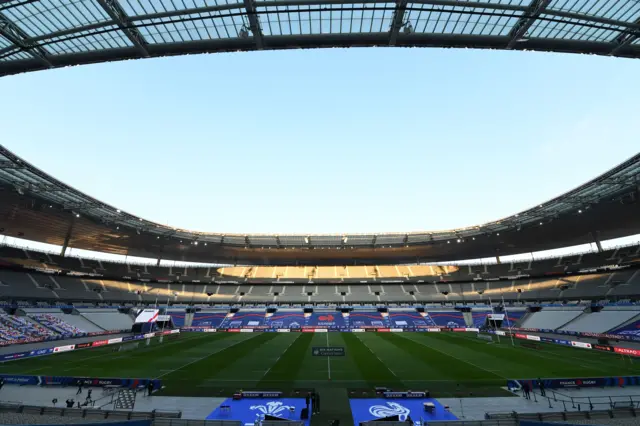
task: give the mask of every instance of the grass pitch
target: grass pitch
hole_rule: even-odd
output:
[[[467,333],[184,333],[179,339],[153,343],[135,350],[114,353],[111,346],[10,362],[0,365],[0,373],[70,376],[161,378],[165,387],[158,394],[188,396],[215,396],[230,393],[239,389],[257,389],[291,391],[295,389],[326,388],[339,388],[360,394],[377,386],[385,386],[395,389],[430,390],[432,395],[441,397],[462,396],[495,396],[507,394],[502,388],[508,378],[590,377],[638,374],[638,366],[618,356],[606,353],[547,344],[537,350],[517,345],[513,348],[509,339],[502,338],[502,343],[490,344]],[[313,346],[343,346],[347,353],[342,357],[312,357]]]

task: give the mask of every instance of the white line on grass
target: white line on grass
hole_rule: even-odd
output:
[[[394,371],[389,368],[379,357],[376,353],[375,354],[358,335],[356,332],[356,338],[369,350],[371,354],[375,356],[387,369],[389,371],[399,380],[400,380],[398,376],[394,373]]]
[[[254,338],[260,334],[255,333],[250,337],[239,341],[231,345],[221,348],[202,357],[181,366],[175,369],[171,370],[154,378],[158,379],[167,375],[171,374],[184,368],[190,365],[205,359],[213,355],[223,351],[239,344],[245,342]]]
[[[327,356],[327,362],[328,376],[328,380],[331,380],[331,369],[330,360],[330,356]],[[329,341],[329,332],[326,333],[327,348],[328,347],[330,346]]]
[[[502,378],[507,379],[505,376],[498,374],[494,371],[486,369],[472,362],[463,359],[446,352],[440,350],[432,346],[427,345],[423,343],[407,337],[401,336],[406,339],[426,347],[432,349],[445,355],[456,359],[460,361],[487,372],[491,374]]]
[[[84,358],[79,360],[80,364],[75,364],[75,366],[65,369],[59,371],[63,372],[68,371],[84,367],[88,365],[85,361],[102,357],[111,356],[110,360],[128,357],[130,355],[134,355],[139,353],[138,351],[146,349],[148,353],[149,352],[153,352],[157,349],[166,349],[167,346],[170,346],[175,344],[182,343],[189,340],[193,340],[193,337],[188,337],[176,340],[172,342],[165,343],[148,346],[144,346],[138,349],[137,351],[135,350],[130,353],[124,353],[118,356],[113,356],[114,352],[110,351],[102,354]],[[142,339],[136,341],[142,343]],[[124,342],[127,343],[137,342],[135,341],[132,341],[130,342]]]
[[[269,367],[264,373],[260,380],[261,380],[269,373],[273,366],[277,363],[284,353],[286,353],[288,350],[292,345],[299,337],[302,333],[297,333],[296,336],[283,352],[279,355],[275,362],[272,363]]]

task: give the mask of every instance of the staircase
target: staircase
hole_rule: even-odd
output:
[[[136,395],[136,391],[131,389],[121,389],[118,393],[116,400],[114,404],[114,409],[134,410],[133,409],[135,405]]]

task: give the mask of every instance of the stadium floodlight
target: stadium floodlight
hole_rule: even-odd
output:
[[[495,234],[498,236],[501,234],[499,232]]]
[[[207,246],[207,243],[205,241],[204,245]]]
[[[475,237],[471,237],[473,238],[471,239],[475,241]]]
[[[582,211],[581,208],[580,210],[579,208],[578,213],[580,213],[581,215]]]
[[[451,241],[447,241],[447,244],[451,243],[449,242]]]
[[[198,245],[198,241],[195,241],[194,244],[195,245],[197,246]]]
[[[121,210],[119,209],[117,209],[117,213],[121,213]]]
[[[463,241],[461,239],[457,239],[457,243],[461,243]]]
[[[539,225],[543,225],[543,222],[539,222]]]

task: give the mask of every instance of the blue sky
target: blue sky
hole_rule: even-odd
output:
[[[637,101],[640,97],[640,61],[590,56],[498,51],[371,48],[217,54],[100,64],[0,78],[2,144],[38,167],[69,184],[119,208],[161,223],[202,231],[249,233],[333,233],[435,230],[474,225],[512,214],[574,188],[640,151],[640,135],[637,131]]]

